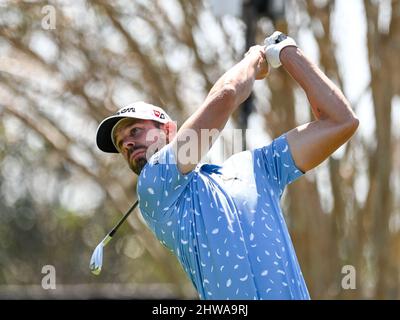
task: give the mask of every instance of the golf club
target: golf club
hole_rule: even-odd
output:
[[[137,206],[139,202],[138,199],[133,205],[125,214],[116,225],[105,237],[97,246],[94,251],[91,258],[89,267],[90,267],[91,272],[96,275],[99,275],[101,271],[102,267],[103,255],[103,248],[105,247],[122,224],[130,214]]]

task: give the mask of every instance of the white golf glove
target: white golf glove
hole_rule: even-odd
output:
[[[268,37],[264,40],[265,48],[265,53],[267,60],[271,67],[276,68],[281,67],[281,62],[279,56],[282,49],[288,46],[298,46],[294,40],[283,33],[276,30],[272,35]]]

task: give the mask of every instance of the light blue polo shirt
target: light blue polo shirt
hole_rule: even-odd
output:
[[[245,151],[234,155],[225,161],[222,166],[206,164],[198,165],[195,170],[185,175],[180,174],[171,145],[167,145],[151,157],[139,176],[138,191],[141,212],[149,227],[160,241],[175,254],[198,292],[200,299],[310,299],[309,295],[280,206],[280,200],[285,186],[304,174],[295,166],[285,134],[267,146],[251,151]]]

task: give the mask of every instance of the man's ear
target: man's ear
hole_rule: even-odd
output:
[[[165,123],[163,127],[163,129],[167,137],[167,143],[170,143],[175,137],[177,133],[177,123],[174,121],[170,121],[166,123]]]

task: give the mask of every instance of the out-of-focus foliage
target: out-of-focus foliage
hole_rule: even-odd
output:
[[[119,156],[102,154],[95,146],[95,130],[100,121],[118,108],[132,101],[143,100],[162,106],[181,124],[200,103],[219,76],[243,56],[245,24],[237,17],[213,17],[207,1],[185,0],[4,1],[0,3],[0,154],[0,296],[33,297],[43,295],[41,270],[43,265],[54,265],[57,272],[57,291],[75,284],[83,296],[102,296],[101,284],[132,284],[124,294],[131,297],[196,297],[195,292],[175,258],[156,241],[137,211],[105,249],[104,270],[98,278],[90,274],[88,264],[93,249],[136,198],[135,191],[136,179]],[[288,188],[284,203],[290,230],[312,298],[399,298],[400,238],[400,161],[399,132],[392,123],[397,123],[400,85],[399,73],[400,33],[400,1],[358,1],[365,26],[365,52],[369,61],[367,74],[360,74],[369,83],[358,99],[350,99],[358,115],[372,113],[369,124],[362,123],[359,132],[341,152]],[[256,39],[261,43],[265,35],[277,28],[297,38],[307,37],[315,49],[317,62],[326,74],[343,88],[348,79],[342,67],[340,38],[335,38],[337,23],[332,22],[336,1],[287,1],[286,19],[273,22],[266,17],[259,18]],[[278,70],[256,87],[255,104],[265,118],[266,133],[272,138],[310,119],[303,93],[284,70]],[[357,290],[343,290],[341,286],[343,265],[353,265],[357,271]],[[55,9],[55,29],[46,29],[46,15]],[[114,285],[108,296],[121,297],[121,287]],[[354,26],[341,26],[351,32]]]

